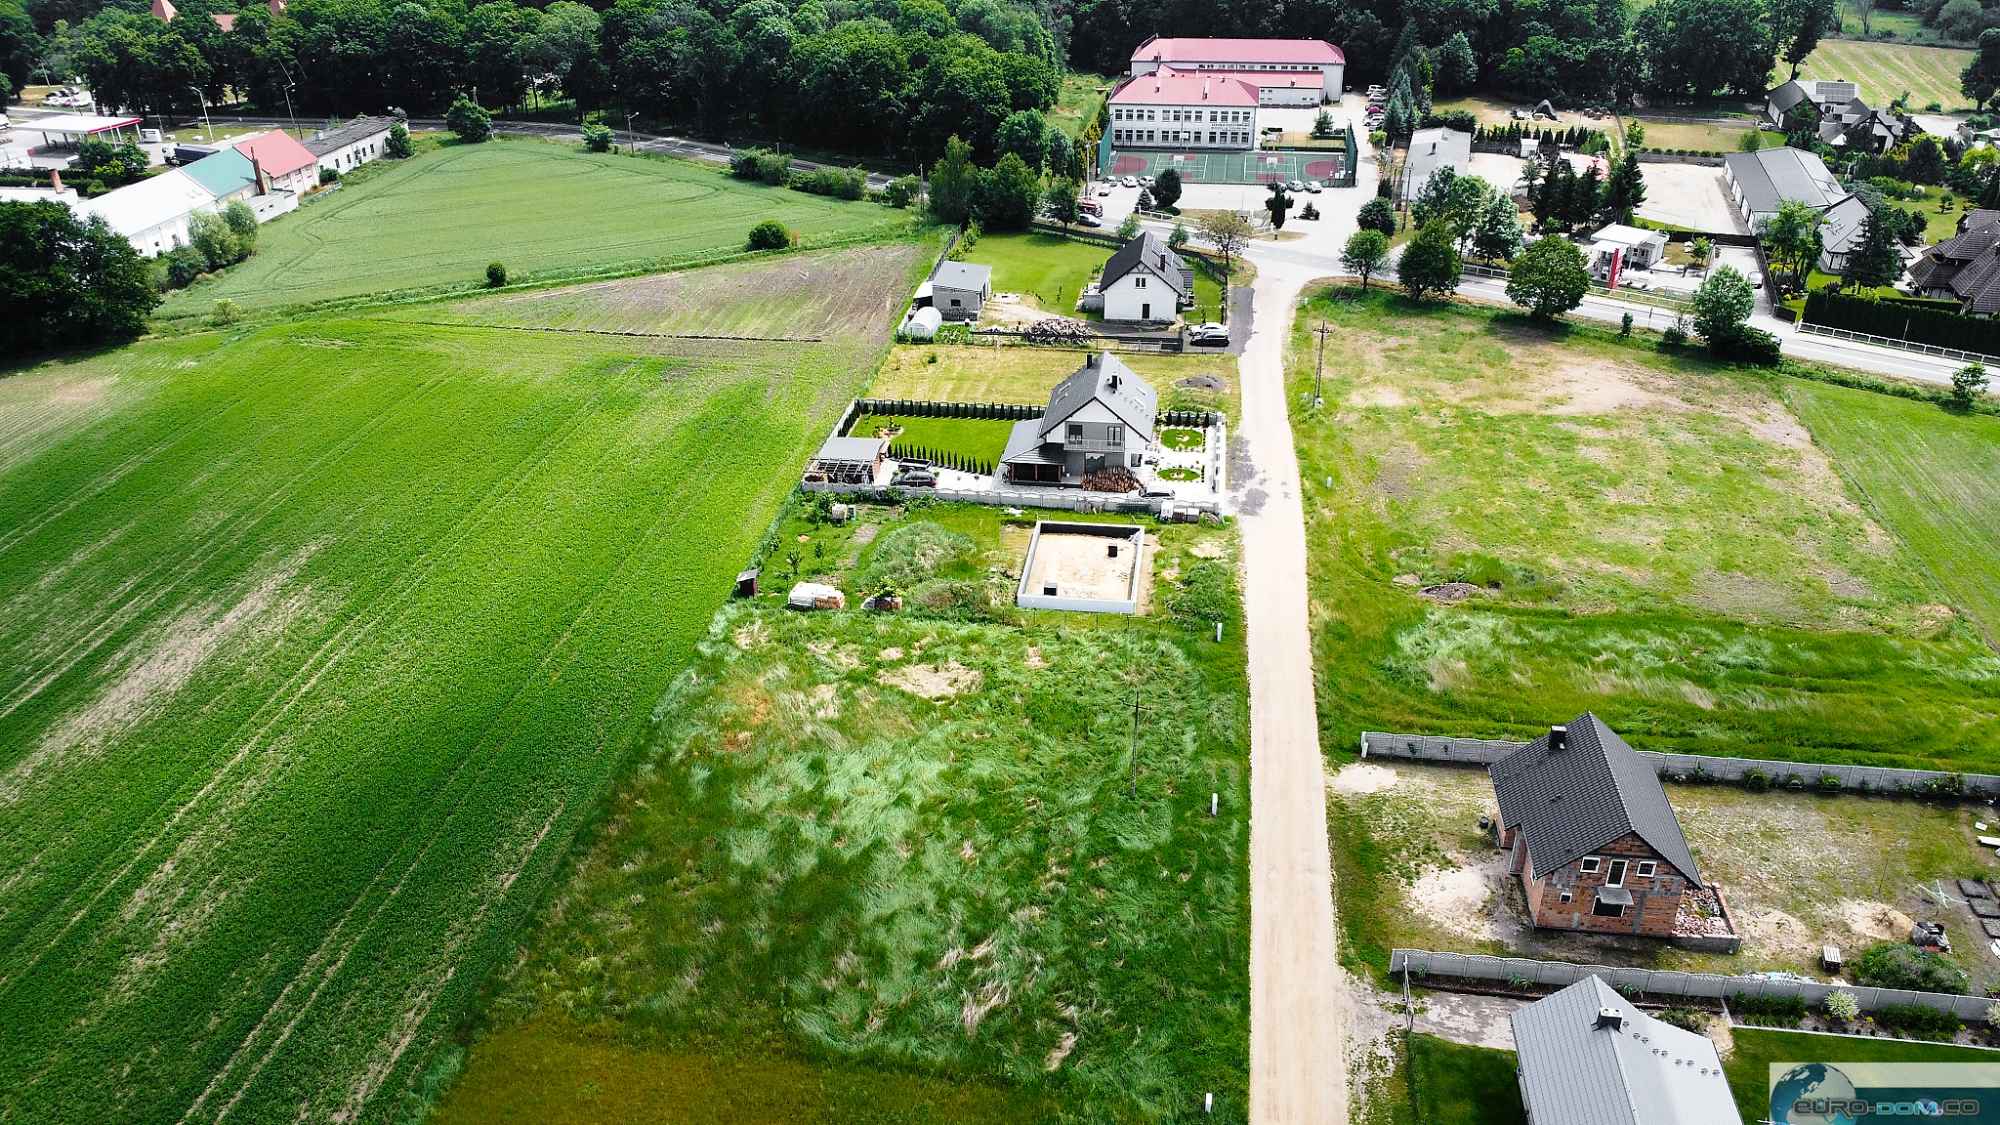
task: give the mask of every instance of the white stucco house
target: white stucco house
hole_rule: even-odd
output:
[[[82,203],[82,211],[103,217],[111,229],[127,239],[143,257],[154,257],[189,243],[189,222],[196,213],[219,210],[215,196],[184,170],[175,168]]]
[[[1171,321],[1194,302],[1194,270],[1155,233],[1146,230],[1125,243],[1107,261],[1096,287],[1102,299],[1102,316],[1108,321]]]
[[[320,171],[330,170],[343,175],[386,154],[387,141],[391,129],[398,119],[392,116],[363,116],[333,129],[323,131],[301,143],[316,159]]]
[[[1124,81],[1109,97],[1112,143],[1119,147],[1165,147],[1179,149],[1250,150],[1257,141],[1258,88],[1239,78],[1163,68]]]

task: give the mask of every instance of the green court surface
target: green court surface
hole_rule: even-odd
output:
[[[1185,183],[1263,183],[1301,179],[1326,180],[1338,175],[1345,159],[1340,151],[1283,151],[1179,152],[1160,150],[1113,150],[1106,175],[1156,175],[1169,167],[1179,171]]]

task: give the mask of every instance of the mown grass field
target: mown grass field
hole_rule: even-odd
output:
[[[1096,278],[1114,251],[1110,247],[1049,234],[1032,232],[983,235],[962,257],[967,262],[992,266],[993,292],[1020,294],[1026,302],[1050,314],[1085,320],[1102,319],[1098,313],[1078,311],[1075,306],[1080,293]],[[1204,271],[1195,270],[1195,307],[1184,314],[1190,321],[1220,320],[1220,284]]]
[[[997,463],[1004,451],[1013,423],[1005,420],[871,415],[857,418],[850,432],[852,436],[872,436],[892,428],[896,429],[892,444],[894,448],[920,449],[956,454],[982,462]]]
[[[847,331],[821,345],[649,340],[339,318],[147,342],[96,357],[51,363],[0,380],[0,953],[0,1117],[25,1121],[384,1120],[403,1116],[405,1092],[542,894],[561,855],[647,732],[650,708],[685,665],[715,606],[792,483],[787,473],[818,441],[885,345],[889,319],[862,293]],[[876,286],[906,290],[922,272],[925,247],[877,258]],[[774,271],[813,269],[812,258],[788,257]]]
[[[804,509],[785,520],[764,563],[765,597],[730,603],[710,625],[696,664],[663,701],[643,761],[506,975],[439,1121],[451,1125],[519,1117],[528,1106],[537,1120],[1078,1121],[1244,1120],[1247,1077],[1247,706],[1231,532],[1217,527],[1155,526],[1155,611],[1139,618],[1015,611],[1007,567],[1018,568],[1032,523],[986,508],[921,503],[906,509],[864,505],[849,525],[817,524]],[[778,599],[796,577],[834,582],[849,592],[849,610],[808,614],[784,610]],[[864,1068],[912,1075],[888,1100],[823,1099],[816,1082],[847,1090]],[[532,1061],[616,1049],[632,1082]],[[858,603],[888,582],[906,594],[902,613],[871,613]],[[804,1062],[823,1077],[796,1087],[780,1073]],[[707,1071],[683,1073],[689,1053],[711,1060]],[[1212,641],[1210,610],[1226,627],[1222,644]],[[1201,1115],[1206,1092],[1217,1094],[1214,1118]]]
[[[1946,414],[1931,406],[1848,389],[1798,382],[1787,388],[1786,398],[1877,517],[1918,555],[1954,603],[1968,613],[1989,640],[2000,636],[2000,509],[2000,418]]]
[[[246,310],[324,301],[394,291],[483,285],[486,263],[501,260],[514,281],[636,271],[740,249],[750,225],[774,217],[810,240],[905,223],[909,216],[873,204],[849,202],[732,180],[716,167],[685,161],[585,153],[566,145],[528,139],[498,139],[479,145],[446,144],[375,172],[260,229],[257,253],[218,277],[170,295],[159,315],[170,318],[205,314],[224,297]]]
[[[1973,56],[1972,50],[1891,42],[1824,39],[1800,70],[1800,78],[1846,79],[1860,83],[1861,97],[1872,105],[1885,105],[1902,93],[1910,94],[1909,108],[1922,113],[1933,101],[1949,112],[1969,108],[1970,100],[1960,91],[1960,73]]]
[[[1873,518],[1783,400],[1775,377],[1671,358],[1589,328],[1570,329],[1567,340],[1498,310],[1410,306],[1392,295],[1344,301],[1321,294],[1301,320],[1293,350],[1294,403],[1303,403],[1312,368],[1306,320],[1324,315],[1346,341],[1341,365],[1328,367],[1327,409],[1294,411],[1303,478],[1307,511],[1323,745],[1350,748],[1360,729],[1521,736],[1590,708],[1631,740],[1655,749],[1986,770],[2000,729],[2000,660],[1927,570],[1946,543],[1907,545]],[[1481,591],[1454,605],[1424,597],[1425,585],[1466,581]]]
[[[1087,351],[1023,346],[906,344],[894,346],[868,390],[876,398],[1045,405],[1054,386],[1084,363]],[[1176,355],[1120,353],[1119,358],[1156,387],[1162,409],[1216,409],[1235,414],[1237,399],[1237,361],[1232,355],[1193,352]]]
[[[1732,1030],[1734,1047],[1722,1061],[1736,1104],[1746,1121],[1765,1120],[1770,1114],[1770,1064],[1775,1063],[1824,1062],[1920,1062],[2000,1064],[2000,1053],[1950,1045],[1883,1040],[1870,1037],[1833,1036],[1741,1027]]]

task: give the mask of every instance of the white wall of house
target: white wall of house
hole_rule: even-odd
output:
[[[1173,320],[1179,313],[1178,295],[1159,275],[1143,265],[1133,269],[1104,290],[1104,319],[1117,321]]]
[[[318,168],[322,170],[330,169],[343,174],[384,155],[388,134],[386,129],[318,157]]]
[[[933,304],[945,321],[959,321],[977,319],[987,293],[980,291],[972,291],[943,286],[933,286]]]
[[[187,244],[190,239],[190,222],[194,211],[170,218],[145,229],[128,235],[128,240],[142,257],[155,257]],[[201,208],[204,212],[212,208]]]
[[[1118,147],[1170,147],[1180,149],[1248,150],[1254,146],[1257,134],[1257,113],[1254,107],[1220,107],[1200,105],[1138,105],[1122,106],[1114,104],[1112,108],[1112,144]]]

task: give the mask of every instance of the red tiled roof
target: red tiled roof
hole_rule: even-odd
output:
[[[234,13],[213,13],[211,17],[219,29],[225,33],[232,31],[238,16]]]
[[[264,174],[274,177],[282,177],[318,161],[300,142],[280,131],[272,131],[236,140],[232,147],[255,161]]]
[[[1121,105],[1164,105],[1254,107],[1259,103],[1257,89],[1241,79],[1165,69],[1129,79],[1110,95],[1110,103]]]
[[[1344,51],[1322,40],[1214,38],[1155,38],[1141,43],[1132,56],[1133,61],[1155,61],[1165,63],[1257,63],[1303,65],[1345,64]]]
[[[1181,70],[1177,72],[1232,79],[1247,82],[1256,87],[1287,87],[1324,89],[1326,75],[1321,71],[1235,71],[1204,68],[1196,71]]]

